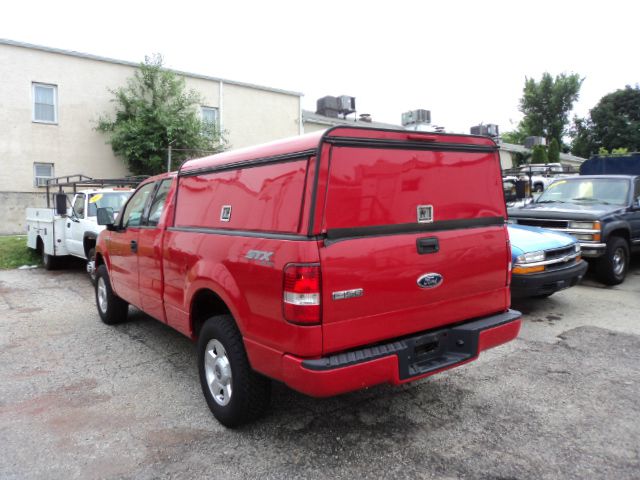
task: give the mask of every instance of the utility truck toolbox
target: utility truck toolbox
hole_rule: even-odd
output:
[[[484,350],[515,339],[520,327],[520,314],[510,309],[510,254],[498,151],[492,140],[482,137],[343,127],[186,162],[178,172],[150,178],[139,186],[115,222],[107,209],[98,209],[98,222],[108,226],[98,238],[96,298],[101,319],[110,324],[125,320],[130,303],[198,342],[198,368],[204,396],[216,418],[229,427],[257,419],[269,405],[271,378],[312,396],[330,396],[383,383],[399,384],[411,381],[472,361]]]

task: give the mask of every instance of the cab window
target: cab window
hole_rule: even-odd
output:
[[[81,219],[85,217],[85,195],[83,194],[79,194],[81,195],[77,195],[76,199],[74,200],[73,209],[74,214],[75,212],[76,217],[81,218]]]
[[[167,179],[162,181],[159,187],[151,204],[149,211],[149,215],[147,224],[150,226],[157,226],[164,208],[166,201],[168,192],[171,185],[171,179]]]
[[[124,211],[121,224],[123,228],[141,225],[146,204],[149,196],[154,189],[155,183],[152,182],[144,185],[133,195],[127,204]]]

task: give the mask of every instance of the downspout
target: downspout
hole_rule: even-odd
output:
[[[224,131],[223,120],[223,89],[224,85],[223,81],[219,81],[219,100],[218,104],[219,116],[219,128],[221,134]]]
[[[304,132],[304,128],[302,114],[302,95],[300,95],[299,98],[299,135],[302,135]]]

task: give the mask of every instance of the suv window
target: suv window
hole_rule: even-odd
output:
[[[640,178],[638,178],[637,180],[636,178],[635,185],[634,198],[636,201],[640,201]]]
[[[156,184],[152,182],[144,185],[134,194],[127,204],[124,211],[121,224],[123,228],[131,226],[141,226],[143,214],[149,196]]]
[[[160,218],[163,211],[167,196],[171,183],[171,179],[167,179],[162,181],[151,204],[149,211],[149,215],[147,224],[150,226],[157,226]]]
[[[85,214],[84,208],[85,202],[85,194],[81,194],[76,197],[76,198],[73,205],[73,211],[78,218],[84,218]]]

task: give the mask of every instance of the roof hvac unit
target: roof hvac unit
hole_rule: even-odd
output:
[[[356,111],[355,108],[355,97],[354,97],[344,95],[339,97],[327,96],[321,98],[317,100],[317,106],[316,113],[324,116],[336,118],[341,114],[345,116]]]
[[[355,102],[355,97],[343,95],[338,97],[338,101],[339,109],[340,113],[347,115],[356,111]]]
[[[546,146],[546,140],[544,137],[534,136],[528,136],[530,137],[526,137],[524,143],[525,147],[530,149],[534,147],[539,145]]]
[[[415,125],[416,124],[431,124],[430,110],[419,109],[403,113],[401,117],[401,122],[403,126]]]
[[[471,127],[470,132],[473,136],[474,135],[486,136],[494,138],[499,136],[499,129],[498,125],[494,124],[482,124],[475,126]]]

